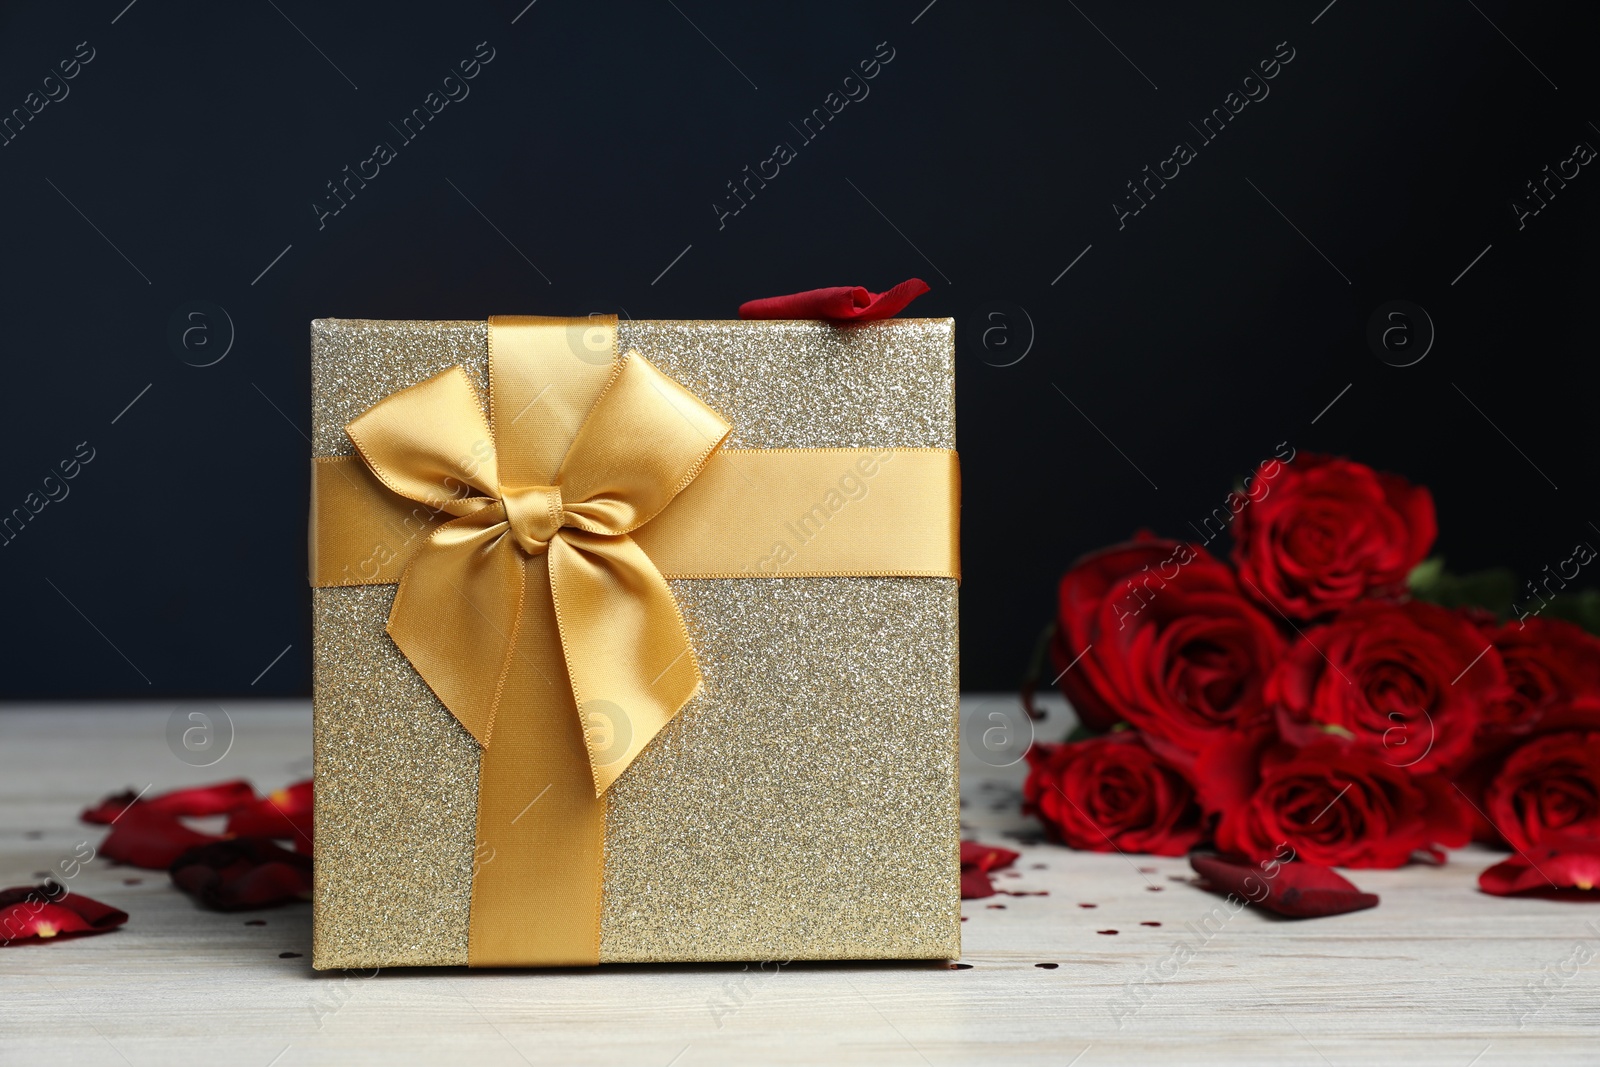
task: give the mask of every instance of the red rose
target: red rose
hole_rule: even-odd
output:
[[[1507,686],[1486,704],[1479,732],[1484,742],[1495,745],[1505,737],[1528,734],[1548,712],[1581,699],[1600,700],[1600,640],[1574,625],[1565,621],[1530,618],[1520,623],[1480,627],[1499,652],[1507,674]]]
[[[1125,720],[1148,734],[1171,757],[1187,764],[1219,732],[1241,727],[1265,715],[1261,684],[1282,651],[1283,640],[1273,623],[1242,594],[1230,569],[1200,548],[1185,543],[1149,538],[1109,548],[1081,559],[1061,580],[1057,632],[1051,649],[1060,687],[1085,725],[1100,730]]]
[[[1557,731],[1527,740],[1509,756],[1483,792],[1486,814],[1501,834],[1515,849],[1529,850],[1554,835],[1600,839],[1600,730]]]
[[[1374,595],[1399,595],[1411,569],[1424,559],[1437,534],[1434,505],[1427,489],[1345,459],[1307,454],[1286,465],[1270,459],[1259,468],[1254,486],[1242,494],[1232,528],[1235,544],[1233,555],[1244,587],[1293,619],[1312,619]]]
[[[1213,747],[1198,765],[1200,796],[1208,811],[1221,813],[1214,837],[1219,850],[1257,861],[1277,855],[1286,844],[1297,858],[1320,866],[1397,867],[1407,862],[1415,851],[1466,845],[1469,836],[1459,797],[1441,775],[1413,773],[1341,739],[1325,738],[1298,750],[1274,741],[1267,735],[1235,738]]]
[[[1177,769],[1151,751],[1137,733],[1124,730],[1099,738],[1063,744],[1038,743],[1026,754],[1030,767],[1024,787],[1024,810],[1038,815],[1053,835],[1072,847],[1094,851],[1120,851],[1174,856],[1186,853],[1200,839],[1199,812],[1192,786]]]
[[[1309,631],[1283,656],[1265,688],[1284,739],[1295,745],[1306,745],[1331,732],[1340,734],[1394,766],[1422,773],[1457,766],[1468,757],[1485,702],[1500,692],[1505,677],[1499,654],[1475,628],[1457,615],[1431,604],[1415,602],[1403,604],[1373,603],[1354,606],[1327,624]]]

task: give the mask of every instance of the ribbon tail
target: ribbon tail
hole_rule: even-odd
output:
[[[584,731],[597,796],[601,796],[701,686],[701,675],[671,589],[652,562],[630,537],[597,535],[566,527],[550,543],[548,555],[552,594],[572,688]]]
[[[387,632],[434,693],[481,745],[489,745],[504,679],[521,635],[525,589],[523,563],[497,505],[437,528],[404,572],[389,615]]]

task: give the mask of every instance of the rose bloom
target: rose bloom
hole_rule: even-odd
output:
[[[1556,731],[1527,740],[1509,756],[1484,791],[1484,807],[1493,824],[1514,848],[1528,850],[1557,836],[1596,839],[1600,845],[1600,729]]]
[[[1537,726],[1548,712],[1580,700],[1600,700],[1600,640],[1567,621],[1531,618],[1502,626],[1480,625],[1480,629],[1493,643],[1505,667],[1507,683],[1500,693],[1486,703],[1480,729],[1485,741],[1497,744],[1507,737],[1527,734]]]
[[[1299,750],[1271,739],[1270,735],[1241,736],[1211,748],[1197,769],[1200,795],[1207,810],[1221,814],[1214,834],[1218,849],[1256,861],[1275,855],[1285,843],[1299,859],[1325,866],[1381,868],[1403,866],[1415,852],[1466,845],[1469,837],[1461,801],[1443,775],[1417,773],[1394,766],[1346,741],[1328,736]]]
[[[1184,854],[1200,840],[1199,811],[1192,786],[1177,769],[1151,751],[1135,731],[1123,730],[1098,738],[1062,744],[1040,743],[1028,751],[1029,773],[1024,786],[1024,810],[1038,815],[1052,835],[1066,844],[1083,850],[1140,853],[1174,856]]]
[[[1255,488],[1272,483],[1264,494],[1253,489],[1233,520],[1234,558],[1244,588],[1294,619],[1308,621],[1370,597],[1400,595],[1410,570],[1424,559],[1437,534],[1435,510],[1428,489],[1348,460],[1305,453],[1288,465],[1270,459],[1256,472]]]
[[[1060,581],[1057,628],[1050,651],[1061,689],[1085,725],[1101,731],[1124,720],[1147,734],[1162,754],[1187,765],[1217,733],[1244,726],[1265,716],[1262,683],[1283,650],[1283,638],[1269,618],[1242,594],[1230,569],[1196,545],[1147,537],[1093,553],[1079,561]]]
[[[1346,737],[1391,765],[1420,773],[1457,767],[1468,758],[1485,703],[1501,691],[1505,676],[1499,654],[1477,630],[1459,615],[1430,604],[1414,602],[1404,604],[1372,603],[1355,606],[1325,625],[1308,631],[1285,655],[1266,684],[1266,698],[1275,711],[1283,739],[1303,746],[1330,732]]]

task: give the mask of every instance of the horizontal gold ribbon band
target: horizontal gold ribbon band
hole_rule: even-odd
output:
[[[714,454],[697,477],[655,519],[633,532],[632,537],[665,578],[800,577],[847,575],[959,577],[959,471],[955,452],[936,449],[721,450]],[[312,463],[311,581],[316,587],[397,583],[411,557],[425,542],[432,529],[455,516],[388,491],[358,457],[321,457]]]

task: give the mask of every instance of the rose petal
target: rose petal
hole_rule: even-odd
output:
[[[312,879],[312,862],[310,857],[286,850],[267,838],[248,837],[206,844],[186,851],[171,863],[170,872],[174,883],[203,906],[214,910],[231,911],[270,907],[310,899]]]
[[[94,900],[72,893],[59,884],[13,887],[0,891],[0,946],[57,937],[101,933],[114,929],[127,921],[127,913]]]
[[[199,817],[229,813],[256,800],[254,788],[244,779],[176,790],[138,800],[131,790],[108,796],[80,815],[84,822],[107,824],[117,821],[123,812],[133,805],[148,812],[174,816]]]
[[[1363,892],[1332,869],[1303,862],[1281,863],[1269,874],[1265,867],[1209,855],[1195,854],[1189,858],[1193,869],[1205,878],[1212,889],[1233,894],[1244,900],[1285,916],[1297,918],[1321,917],[1374,907],[1380,902],[1377,895]]]
[[[108,859],[147,869],[164,869],[188,849],[222,840],[219,836],[198,832],[182,824],[176,817],[147,809],[143,804],[132,806],[116,823],[100,846],[100,854]]]
[[[975,899],[993,896],[997,892],[988,873],[978,868],[962,869],[960,880],[960,894],[962,899]]]
[[[983,845],[975,841],[963,840],[960,844],[960,860],[963,870],[974,869],[985,872],[1001,869],[1011,866],[1019,856],[1018,852],[994,846]]]
[[[303,845],[309,850],[312,831],[313,783],[308,779],[276,791],[232,812],[226,827],[226,833],[232,836],[258,836],[296,840],[297,851]]]
[[[911,278],[882,293],[873,293],[860,286],[831,287],[748,301],[741,305],[738,316],[742,319],[820,319],[838,321],[862,321],[886,318],[895,315],[917,297],[931,290],[921,279]]]
[[[104,797],[93,806],[82,811],[79,818],[86,823],[105,825],[113,822],[130,806],[139,798],[132,788],[121,792]]]
[[[1479,877],[1479,889],[1494,895],[1533,894],[1563,899],[1600,901],[1600,840],[1557,836],[1488,868]]]

